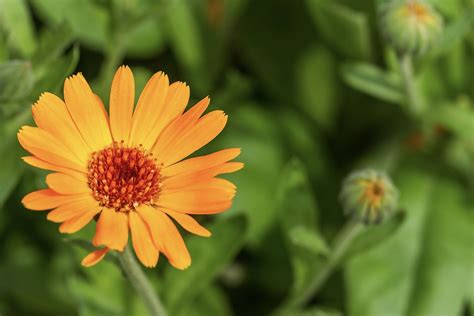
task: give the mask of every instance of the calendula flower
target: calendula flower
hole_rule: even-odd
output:
[[[369,224],[382,222],[385,219],[396,209],[398,201],[398,191],[390,179],[385,173],[370,169],[358,171],[352,173],[344,180],[341,192],[340,197],[345,213],[352,216],[357,220]]]
[[[230,161],[239,155],[240,149],[234,148],[222,150],[208,155],[184,159],[214,139],[224,128],[228,117],[220,110],[203,115],[211,100],[206,97],[184,113],[191,92],[185,83],[177,82],[170,84],[167,75],[161,72],[155,74],[147,83],[134,109],[135,87],[133,75],[128,67],[122,66],[117,71],[112,82],[108,115],[99,97],[95,95],[82,75],[78,74],[66,79],[64,86],[64,101],[50,93],[43,93],[31,110],[37,127],[23,126],[18,133],[19,142],[32,156],[22,158],[26,163],[39,168],[54,171],[45,178],[49,188],[29,193],[22,201],[26,208],[33,210],[50,210],[46,219],[61,224],[58,229],[63,233],[75,233],[96,218],[95,235],[91,241],[98,249],[86,256],[82,262],[83,266],[91,266],[100,261],[109,250],[123,251],[127,244],[130,230],[133,247],[138,258],[146,267],[155,267],[161,251],[173,266],[179,269],[186,269],[191,263],[190,255],[174,221],[190,232],[202,236],[211,236],[210,232],[196,221],[191,215],[219,213],[229,208],[237,188],[229,181],[215,177],[221,174],[234,172],[242,168],[242,163]]]
[[[400,53],[405,54],[423,54],[437,41],[442,33],[443,27],[443,22],[441,16],[432,7],[429,3],[423,0],[389,0],[382,3],[379,8],[380,22],[382,32],[389,43]]]

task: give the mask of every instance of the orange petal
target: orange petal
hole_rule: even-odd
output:
[[[66,79],[64,86],[64,95],[67,108],[77,127],[86,142],[92,150],[99,150],[111,144],[112,142],[107,116],[103,106],[99,103],[84,77],[80,73]]]
[[[162,162],[165,157],[166,159],[166,152],[171,149],[172,149],[174,144],[179,143],[180,141],[189,131],[196,123],[201,115],[202,115],[208,106],[210,101],[208,96],[200,101],[190,109],[182,115],[177,118],[166,127],[161,134],[157,140],[152,150],[153,153],[157,159],[158,163]]]
[[[83,214],[68,220],[64,222],[60,225],[59,230],[62,233],[67,233],[71,234],[76,232],[83,228],[85,226],[93,219],[96,214],[100,212],[100,211],[99,207],[97,209],[89,211]]]
[[[219,189],[229,193],[229,195],[233,196],[236,192],[236,188],[235,184],[234,184],[228,180],[219,178],[211,178],[203,181],[194,183],[195,184],[190,185],[185,188],[186,190],[199,189],[207,189],[205,188]]]
[[[161,191],[156,201],[155,200],[156,205],[167,209],[171,209],[179,212],[193,214],[209,214],[218,213],[230,208],[232,199],[235,194],[236,193],[222,188],[216,188],[213,187],[209,188],[187,189],[173,191]]]
[[[18,133],[18,139],[23,148],[37,157],[44,161],[61,167],[65,167],[71,169],[81,172],[86,173],[86,163],[82,162],[52,135],[46,131],[41,129],[27,126],[23,126]]]
[[[104,117],[108,120],[108,114],[105,108],[104,104],[102,100],[98,95],[94,93],[94,96],[97,101],[102,112]]]
[[[96,232],[92,242],[94,246],[104,245],[113,250],[123,251],[127,243],[128,239],[128,219],[127,215],[123,212],[116,212],[114,209],[104,208],[101,213],[98,221],[96,227]]]
[[[79,174],[75,177],[68,174],[58,173],[54,173],[46,175],[46,182],[49,188],[59,193],[64,194],[79,194],[92,192],[87,183],[87,178],[84,174]],[[77,179],[82,176],[81,180]]]
[[[181,213],[177,212],[167,209],[162,210],[166,213],[182,226],[184,229],[191,233],[195,234],[199,236],[207,237],[211,236],[211,232],[201,225],[192,217],[186,214]]]
[[[188,130],[186,132],[185,136],[177,142],[172,145],[167,151],[165,151],[158,157],[158,161],[167,166],[181,160],[191,154],[205,145],[215,138],[223,129],[226,126],[227,118],[223,111],[214,111],[205,115],[193,126]]]
[[[229,162],[223,164],[206,169],[202,170],[196,172],[183,174],[164,179],[162,182],[163,190],[168,190],[177,189],[189,186],[194,184],[205,181],[211,181],[212,178],[218,175],[237,171],[243,168],[243,163],[237,162]],[[224,187],[228,187],[228,184],[224,184]],[[235,190],[235,185],[232,185],[234,188]]]
[[[187,181],[180,184],[181,185],[176,184],[176,187],[171,187],[166,184],[161,188],[160,193],[161,195],[166,194],[179,192],[186,191],[201,190],[201,191],[209,189],[213,189],[222,190],[223,192],[227,192],[229,197],[233,197],[236,192],[236,186],[231,182],[225,179],[217,178],[207,178],[203,180],[198,182],[192,181]]]
[[[27,157],[22,157],[22,158],[26,163],[30,165],[41,169],[54,171],[67,174],[72,176],[75,177],[78,175],[78,172],[68,168],[57,166],[53,164],[49,163],[38,158],[33,156],[25,156]]]
[[[178,269],[186,269],[191,263],[191,258],[183,239],[176,227],[166,214],[148,205],[143,204],[137,208],[137,211],[149,227],[155,244],[166,256],[171,264]]]
[[[58,207],[58,206],[69,203],[79,200],[87,198],[87,195],[65,195],[57,193],[50,189],[44,189],[42,190],[35,191],[26,195],[22,200],[23,205],[27,208],[31,210],[46,210]]]
[[[64,222],[68,220],[72,219],[85,214],[93,210],[98,210],[100,209],[98,201],[97,201],[90,196],[86,195],[79,199],[69,202],[61,205],[48,213],[47,219],[53,222]]]
[[[156,141],[158,137],[165,127],[179,115],[183,113],[189,99],[190,92],[189,88],[185,83],[179,82],[175,82],[169,87],[165,102],[161,113],[156,123],[151,126],[152,128],[145,139],[142,142],[145,148],[151,148]]]
[[[116,72],[111,86],[110,99],[110,126],[113,137],[116,142],[124,141],[126,144],[128,142],[132,121],[135,93],[135,84],[133,74],[128,66],[121,66]]]
[[[48,132],[56,138],[70,150],[81,161],[85,164],[87,163],[91,151],[84,141],[81,135],[77,129],[63,101],[55,95],[50,93],[43,93],[37,102],[32,106],[33,117],[38,127]]]
[[[105,248],[94,251],[90,253],[85,257],[82,259],[81,264],[85,267],[89,267],[93,266],[101,261],[105,256],[108,252],[109,250],[106,246]]]
[[[163,115],[164,106],[169,86],[169,80],[167,75],[162,72],[158,72],[153,75],[147,83],[139,98],[133,117],[130,138],[130,145],[135,146],[141,144],[146,148],[151,148],[156,138],[151,141],[148,140],[148,136],[155,126],[159,123],[160,119]]]
[[[181,174],[185,174],[211,168],[231,160],[237,157],[241,152],[240,148],[229,148],[231,149],[226,149],[207,155],[188,159],[167,167],[162,169],[159,173],[164,177],[168,177],[175,176]]]
[[[148,227],[139,215],[135,211],[131,211],[129,214],[129,222],[132,238],[132,243],[136,254],[140,261],[147,267],[155,267],[158,261],[159,253],[153,242],[152,238],[149,231]]]

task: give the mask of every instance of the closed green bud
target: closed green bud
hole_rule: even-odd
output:
[[[380,5],[379,11],[381,30],[387,41],[391,45],[401,54],[410,54],[419,55],[425,53],[438,39],[442,32],[443,26],[443,22],[441,17],[429,4],[422,0],[389,0]]]
[[[357,220],[367,224],[375,224],[381,222],[392,214],[397,207],[398,199],[398,191],[390,179],[385,173],[369,169],[366,170],[358,171],[352,173],[344,180],[340,198],[345,214],[351,216]]]

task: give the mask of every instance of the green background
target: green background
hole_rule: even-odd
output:
[[[15,138],[20,126],[32,123],[30,106],[44,90],[61,95],[65,77],[80,70],[107,105],[111,79],[118,65],[127,64],[133,69],[138,92],[154,72],[164,70],[172,81],[185,81],[190,85],[192,103],[210,94],[212,109],[223,109],[230,116],[227,128],[205,151],[241,146],[245,169],[228,177],[239,187],[233,208],[222,215],[198,218],[214,235],[208,239],[184,234],[194,264],[184,272],[173,269],[163,257],[156,268],[145,271],[172,315],[267,315],[284,302],[289,302],[306,292],[307,282],[321,270],[321,264],[331,252],[334,237],[346,222],[338,198],[342,179],[354,170],[369,167],[389,172],[400,192],[400,209],[405,216],[392,230],[390,221],[378,231],[368,229],[358,247],[354,246],[310,304],[287,315],[412,316],[453,316],[474,314],[474,207],[473,2],[468,0],[431,0],[445,21],[444,33],[426,55],[415,58],[416,88],[423,100],[424,112],[414,117],[407,108],[396,54],[384,42],[378,27],[375,0],[323,0],[121,0],[0,0],[0,315],[146,315],[145,307],[112,261],[107,261],[87,270],[79,264],[86,252],[77,239],[88,239],[93,233],[93,225],[73,236],[60,235],[55,224],[47,221],[44,213],[26,211],[19,202],[26,193],[44,187],[44,172],[25,165],[19,157],[26,155]]]

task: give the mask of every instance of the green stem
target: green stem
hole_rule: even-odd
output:
[[[115,45],[107,49],[104,62],[101,67],[98,80],[99,86],[99,91],[102,96],[107,97],[108,93],[108,88],[112,80],[113,75],[122,61],[124,56],[124,49],[121,43],[121,41],[117,41]]]
[[[422,106],[420,98],[417,92],[417,88],[416,88],[414,79],[412,57],[408,54],[404,54],[399,57],[400,69],[401,74],[405,92],[407,101],[406,101],[409,108],[412,114],[417,115],[422,111]]]
[[[301,307],[308,303],[310,299],[316,295],[325,283],[337,266],[339,265],[340,261],[345,254],[354,239],[360,232],[363,228],[363,226],[357,222],[351,220],[346,225],[336,236],[332,252],[319,273],[313,278],[304,294],[291,304],[295,307]]]
[[[143,271],[127,245],[124,252],[118,256],[119,262],[127,277],[139,296],[141,296],[149,311],[151,316],[166,316],[167,313],[155,291],[151,285]]]
[[[110,84],[113,76],[118,67],[121,63],[125,56],[126,32],[128,25],[128,20],[126,16],[122,17],[119,12],[114,12],[110,27],[110,38],[105,49],[105,59],[101,66],[98,79],[99,92],[105,99],[108,94]]]

